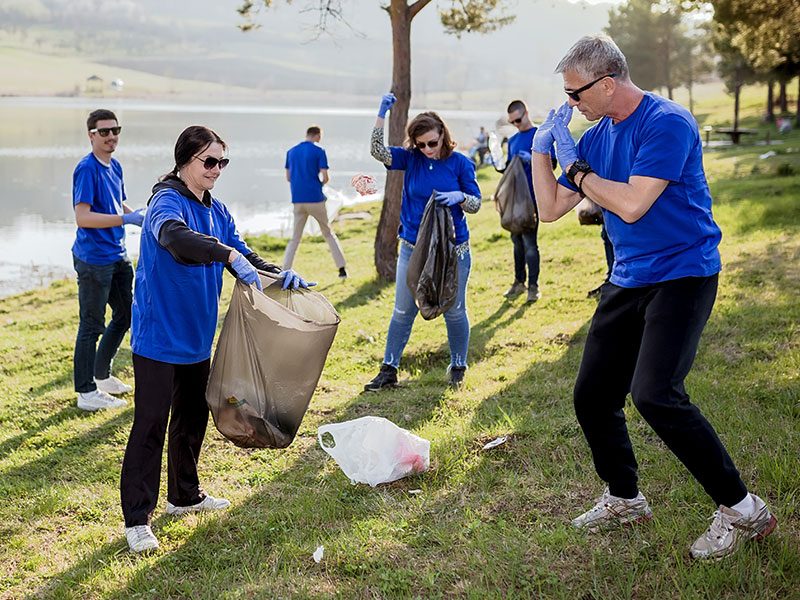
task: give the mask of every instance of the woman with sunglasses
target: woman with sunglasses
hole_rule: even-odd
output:
[[[466,287],[471,267],[469,236],[465,212],[476,213],[481,205],[481,197],[475,174],[474,164],[469,158],[453,151],[455,145],[445,124],[435,112],[424,112],[415,117],[407,126],[407,147],[388,147],[384,145],[383,131],[385,115],[397,99],[390,93],[383,96],[371,140],[371,154],[388,169],[404,171],[404,185],[402,194],[399,235],[400,247],[396,272],[396,292],[394,309],[388,331],[384,360],[377,376],[365,386],[365,391],[375,391],[397,385],[397,372],[402,354],[409,337],[418,309],[406,281],[408,263],[414,246],[424,210],[431,195],[435,192],[435,201],[451,210],[455,227],[458,281],[458,292],[455,304],[444,314],[451,356],[449,368],[450,386],[458,388],[462,385],[466,368],[470,326],[466,310]]]
[[[216,328],[223,267],[227,267],[241,280],[262,289],[257,270],[281,274],[284,288],[310,286],[292,270],[285,271],[263,260],[244,243],[226,206],[209,194],[227,163],[225,142],[213,131],[203,126],[192,126],[181,132],[174,149],[175,167],[154,186],[143,227],[132,312],[132,353],[136,383],[134,419],[124,458],[121,477],[121,501],[129,547],[135,553],[159,547],[149,523],[158,500],[162,450],[169,421],[167,511],[171,515],[226,509],[231,502],[207,495],[200,486],[196,467],[208,420],[205,391],[209,373],[212,342]]]

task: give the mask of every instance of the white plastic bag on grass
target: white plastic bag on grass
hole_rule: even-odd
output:
[[[373,487],[379,484],[391,482],[414,473],[423,472],[429,468],[430,442],[399,427],[387,419],[381,417],[365,416],[354,420],[321,426],[318,430],[318,440],[320,445],[335,461],[353,483],[366,483]]]

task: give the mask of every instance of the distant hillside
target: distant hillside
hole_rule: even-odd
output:
[[[301,13],[301,2],[260,11],[260,28],[244,34],[235,27],[240,22],[235,1],[201,0],[179,3],[154,0],[3,0],[0,8],[0,42],[40,52],[80,57],[100,63],[172,78],[193,79],[275,93],[281,91],[326,91],[319,103],[340,103],[343,97],[372,97],[389,87],[391,54],[389,21],[377,0],[345,0],[347,24],[336,24],[331,33],[314,40],[315,13]],[[413,84],[416,97],[438,99],[445,105],[469,108],[497,102],[510,96],[525,96],[547,105],[561,98],[552,69],[565,50],[582,34],[599,31],[607,22],[608,5],[571,4],[565,0],[510,0],[507,4],[516,21],[500,31],[486,35],[467,34],[459,38],[443,34],[434,2],[419,14],[413,25]]]

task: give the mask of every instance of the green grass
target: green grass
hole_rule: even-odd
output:
[[[276,598],[299,597],[384,598],[652,598],[775,599],[800,597],[800,234],[800,178],[776,175],[778,165],[788,161],[800,170],[800,135],[792,134],[780,148],[782,155],[759,161],[760,147],[712,150],[707,156],[725,264],[719,296],[687,387],[717,429],[750,487],[768,501],[780,520],[778,533],[720,563],[696,563],[687,558],[688,545],[705,529],[714,506],[630,405],[627,409],[643,487],[657,518],[647,527],[590,536],[572,530],[568,522],[602,491],[571,407],[571,392],[594,303],[585,293],[600,282],[605,266],[597,227],[580,227],[573,215],[540,228],[542,301],[532,307],[503,301],[499,295],[511,283],[511,246],[490,203],[470,219],[474,259],[468,295],[472,334],[466,390],[454,393],[444,385],[448,354],[443,321],[417,322],[402,363],[403,388],[376,395],[359,393],[381,361],[394,287],[374,281],[371,255],[376,218],[339,227],[352,278],[341,284],[322,239],[303,240],[296,264],[338,308],[343,319],[317,391],[297,439],[288,450],[239,450],[210,428],[201,462],[201,479],[207,491],[230,498],[234,506],[224,514],[173,519],[163,515],[164,489],[154,524],[162,549],[148,557],[131,556],[125,548],[117,482],[133,409],[96,415],[77,410],[71,385],[73,342],[77,324],[77,300],[72,280],[0,302],[0,598]],[[432,441],[430,472],[375,489],[352,485],[315,442],[317,426],[369,414],[384,416]],[[285,241],[260,237],[252,242],[266,257],[280,258]],[[117,375],[133,379],[127,341],[114,364]],[[479,450],[486,439],[511,434],[510,442],[488,453]],[[488,197],[497,179],[484,170],[480,181]],[[320,543],[326,547],[323,562],[315,564],[310,555]]]

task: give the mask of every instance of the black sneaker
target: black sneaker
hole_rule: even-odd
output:
[[[377,376],[364,386],[364,391],[379,391],[384,388],[393,387],[397,387],[397,369],[391,365],[383,364]]]
[[[464,379],[465,375],[466,367],[458,367],[454,366],[450,368],[450,379],[449,384],[451,388],[456,389],[460,389],[464,384]]]
[[[348,276],[345,267],[340,267],[339,270],[338,277],[341,279],[346,279]]]

